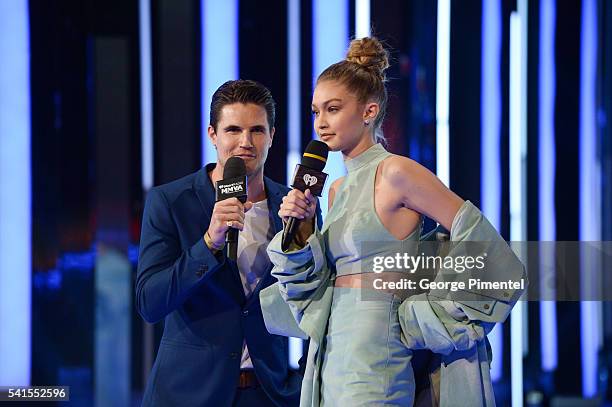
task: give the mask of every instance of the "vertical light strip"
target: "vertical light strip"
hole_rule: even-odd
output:
[[[371,35],[370,26],[371,28],[370,20],[371,22],[370,11],[370,0],[355,0],[355,37],[358,38],[368,37]]]
[[[30,58],[28,1],[24,0],[0,1],[0,106],[0,385],[7,386],[30,385],[31,347],[31,165]]]
[[[142,185],[144,191],[148,191],[153,185],[153,108],[152,79],[151,44],[151,23],[150,0],[139,0],[139,22],[140,56],[141,101],[141,144],[142,174]]]
[[[345,59],[349,39],[348,24],[348,0],[329,1],[323,0],[313,0],[312,5],[313,64],[313,83],[321,72],[330,65]],[[330,152],[325,169],[328,175],[327,187],[336,179],[342,177],[346,172],[341,153],[337,152]],[[325,188],[321,201],[321,208],[324,217],[327,213],[329,188]],[[313,138],[316,138],[316,133],[313,133]]]
[[[500,217],[501,205],[500,135],[501,131],[501,37],[502,17],[500,0],[482,0],[482,51],[481,66],[482,72],[481,81],[481,158],[482,162],[481,181],[481,197],[483,212],[495,228],[499,230],[501,223]]]
[[[450,0],[439,0],[437,14],[437,52],[436,75],[436,172],[437,176],[446,186],[450,186],[449,137],[449,89],[450,67],[450,35],[451,13],[451,5]]]
[[[556,0],[542,0],[540,4],[540,24],[538,80],[539,106],[538,131],[539,135],[538,161],[539,197],[538,219],[539,225],[539,240],[545,242],[540,248],[541,255],[539,267],[540,293],[541,297],[540,308],[541,367],[544,372],[551,372],[556,369],[558,363],[556,311],[555,294],[555,248],[553,242],[556,238],[556,223],[555,190],[554,186],[556,161],[555,150],[554,104],[556,91],[555,48]]]
[[[510,196],[510,241],[519,243],[513,247],[519,258],[524,262],[526,258],[523,243],[526,239],[526,229],[523,221],[525,208],[523,204],[525,192],[525,152],[526,141],[522,132],[524,119],[522,106],[524,102],[522,98],[523,93],[522,62],[522,24],[521,17],[518,12],[512,12],[510,18],[510,68],[509,89],[510,97],[509,110]],[[511,401],[513,407],[521,407],[523,403],[523,312],[524,301],[518,301],[511,313]]]
[[[523,155],[523,141],[521,135],[522,120],[521,95],[521,22],[520,17],[517,12],[512,12],[510,19],[510,69],[509,92],[510,97],[509,114],[509,163],[510,167],[509,171],[510,185],[510,241],[518,241],[524,239],[524,227],[522,219],[524,209],[522,205],[523,192],[522,188],[523,180],[523,167],[522,163]]]
[[[212,144],[207,136],[207,129],[209,124],[210,104],[213,94],[218,87],[228,80],[237,79],[239,75],[238,30],[238,0],[201,0],[202,59],[201,66],[202,72],[201,76],[202,96],[202,164],[209,162],[216,162],[216,153]]]
[[[521,166],[522,170],[521,185],[522,197],[521,201],[522,209],[521,213],[522,231],[521,241],[525,243],[528,239],[527,228],[528,189],[527,184],[527,169],[528,145],[527,141],[528,133],[528,112],[527,108],[528,102],[528,19],[528,0],[518,0],[517,5],[517,10],[521,20],[521,80],[520,84],[521,88],[521,126],[520,130],[521,134]],[[523,317],[522,326],[522,341],[523,357],[527,357],[529,350],[529,342],[528,303],[524,300],[520,305],[523,309],[522,313]],[[527,265],[526,253],[522,260]]]
[[[287,85],[288,95],[288,146],[287,169],[287,181],[288,185],[292,183],[292,178],[295,167],[300,161],[301,147],[301,119],[302,115],[301,98],[301,92],[300,45],[301,41],[300,30],[300,4],[299,0],[287,0],[287,7],[288,11],[287,20],[288,50],[288,81]]]
[[[481,191],[482,211],[496,229],[500,230],[501,192],[500,145],[501,119],[501,31],[502,23],[501,0],[482,0],[482,13],[481,98]],[[488,336],[493,352],[493,360],[491,366],[491,375],[493,382],[501,379],[503,368],[503,325],[499,324]]]
[[[144,194],[152,188],[154,181],[154,175],[153,164],[154,160],[153,131],[153,103],[152,80],[151,21],[150,0],[139,0],[139,25],[140,59],[141,103],[141,167],[142,187]],[[153,362],[153,356],[154,352],[153,347],[153,326],[143,321],[142,325],[144,338],[142,342],[143,346],[142,352],[143,358],[142,369],[145,380],[150,373]]]
[[[597,56],[597,0],[583,0],[581,18],[580,79],[580,137],[579,141],[580,219],[580,241],[601,241],[601,199],[600,164],[597,152],[596,106]],[[581,301],[581,347],[582,369],[582,391],[585,398],[595,397],[597,391],[597,356],[600,346],[601,325],[599,319],[601,312],[601,303],[596,301]],[[601,282],[599,270],[601,264],[600,259],[593,255],[592,251],[581,250],[581,293],[583,297],[592,299],[596,297],[595,291]]]
[[[287,183],[289,186],[292,182],[294,169],[296,165],[300,160],[301,134],[301,105],[300,48],[300,0],[287,0],[287,25],[288,47],[288,81],[287,85],[288,95],[288,141],[287,174]],[[291,367],[295,369],[299,368],[298,362],[303,354],[303,341],[298,338],[289,337],[289,363]]]
[[[509,129],[509,135],[510,139],[509,148],[510,169],[509,173],[510,181],[510,241],[526,241],[526,236],[526,169],[526,158],[527,150],[525,110],[526,98],[523,58],[526,54],[523,49],[523,25],[522,16],[517,12],[513,12],[510,17],[510,71],[509,92],[510,96]]]

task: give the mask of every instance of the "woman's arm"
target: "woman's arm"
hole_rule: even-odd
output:
[[[465,201],[449,189],[428,169],[411,159],[399,156],[394,156],[386,160],[382,175],[394,190],[399,193],[400,204],[433,219],[450,231],[453,219]]]
[[[435,220],[451,232],[450,252],[438,255],[445,257],[463,256],[483,246],[488,254],[485,273],[477,274],[482,280],[499,281],[509,279],[515,281],[526,277],[523,265],[505,241],[477,208],[448,189],[437,177],[424,167],[408,158],[393,156],[383,170],[383,175],[395,191],[399,191],[399,196],[403,205]],[[468,349],[484,338],[495,322],[503,322],[522,292],[521,290],[484,292],[476,290],[460,290],[455,291],[437,290],[405,300],[399,311],[403,331],[407,341],[415,348],[427,348],[444,355],[452,350]],[[438,270],[436,282],[450,278],[464,281],[473,275],[468,271],[454,275],[454,270]]]

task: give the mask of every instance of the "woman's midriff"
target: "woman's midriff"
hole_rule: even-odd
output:
[[[370,278],[366,275],[374,273],[362,273],[360,274],[355,274],[340,276],[336,278],[334,286],[336,287],[351,288],[362,288],[363,282],[369,283],[364,285],[367,287],[371,287],[371,282],[367,280]],[[377,275],[373,275],[377,277]]]
[[[334,287],[371,289],[395,294],[401,298],[405,298],[412,295],[417,294],[421,290],[411,290],[404,287],[398,288],[398,283],[406,279],[411,279],[413,275],[403,272],[393,272],[375,273],[370,272],[364,273],[345,275],[336,277]]]

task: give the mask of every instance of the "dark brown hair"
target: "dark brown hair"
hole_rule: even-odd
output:
[[[210,124],[217,132],[217,124],[223,107],[230,104],[238,103],[247,104],[251,103],[261,106],[266,110],[269,127],[270,131],[274,127],[275,119],[275,110],[276,104],[269,89],[258,82],[250,80],[230,80],[221,85],[215,92],[212,97],[210,108]]]
[[[328,80],[339,81],[363,103],[373,101],[379,104],[380,110],[373,124],[375,141],[384,141],[381,128],[386,111],[388,95],[387,95],[385,70],[389,67],[389,55],[387,51],[378,39],[374,37],[364,37],[366,38],[352,40],[347,53],[346,59],[328,67],[318,76],[317,83]]]

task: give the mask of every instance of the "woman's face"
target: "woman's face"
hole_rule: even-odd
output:
[[[356,96],[348,91],[345,86],[337,81],[326,80],[318,83],[314,91],[312,102],[312,110],[314,117],[314,128],[319,138],[329,146],[330,150],[347,152],[353,150],[366,136],[371,138],[371,133],[367,131],[372,127],[372,119],[368,127],[364,125],[364,121],[367,117],[366,105],[359,102]]]

